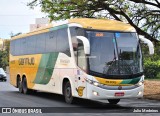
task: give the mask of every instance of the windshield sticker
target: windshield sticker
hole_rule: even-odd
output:
[[[115,39],[113,39],[113,43],[115,43]]]
[[[96,37],[103,37],[105,35],[103,33],[97,32],[96,35]]]
[[[120,33],[115,33],[117,39],[118,38],[120,37]]]

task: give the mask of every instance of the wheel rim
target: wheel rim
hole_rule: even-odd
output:
[[[22,87],[20,79],[18,84],[19,90],[19,92],[22,92]]]
[[[26,94],[27,94],[27,83],[25,78],[23,81],[23,86],[22,84],[23,88],[23,93]]]
[[[66,89],[66,97],[70,99],[71,95],[71,89],[72,88],[68,87]]]

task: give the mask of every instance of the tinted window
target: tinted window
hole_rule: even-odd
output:
[[[46,52],[56,52],[57,50],[56,51],[57,44],[56,43],[57,31],[52,31],[48,33],[46,39]]]
[[[80,40],[78,40],[78,46],[77,51],[77,55],[78,59],[77,57],[77,63],[80,68],[86,71],[87,67],[87,62],[86,57],[84,51],[84,46],[82,41]]]
[[[14,40],[15,42],[15,55],[19,55],[21,52],[21,41],[23,40],[20,39]]]
[[[49,32],[35,35],[24,38],[13,40],[11,42],[11,52],[13,55],[17,55],[34,54],[42,53],[55,52],[62,52],[69,56],[70,56],[70,50],[68,38],[67,28],[63,29],[56,30]]]
[[[27,54],[26,51],[28,47],[27,46],[26,38],[22,38],[24,39],[21,39],[21,44],[20,45],[21,49],[20,50],[20,54]]]
[[[46,34],[40,34],[36,36],[36,51],[34,52],[39,53],[45,53],[45,44]]]
[[[15,49],[15,41],[12,40],[10,44],[10,51],[12,55],[14,55]]]
[[[34,54],[35,52],[36,43],[36,39],[35,34],[34,36],[28,37],[27,40],[27,46],[28,46],[27,50],[27,54]]]
[[[114,45],[115,47],[114,41],[115,43],[114,38],[114,34],[112,33],[106,32],[102,33],[104,32],[92,32],[88,31],[87,33],[91,48],[90,58],[89,61],[90,59],[89,65],[90,63],[90,70],[95,71],[93,72],[103,73],[105,69],[106,70],[107,70],[106,67],[107,69],[106,65],[107,67],[111,61],[112,62],[116,56],[115,57],[115,52]]]
[[[68,37],[67,28],[63,29],[58,30],[57,41],[57,50],[58,52],[62,52],[69,56],[72,56],[70,54],[70,50]]]

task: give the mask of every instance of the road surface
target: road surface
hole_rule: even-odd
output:
[[[52,94],[53,93],[38,92],[27,95],[22,94],[18,92],[18,89],[9,84],[9,76],[6,78],[8,78],[7,82],[0,82],[0,107],[46,107],[52,108],[55,110],[59,109],[58,110],[55,114],[61,116],[65,115],[69,116],[74,115],[78,116],[81,115],[81,116],[87,114],[88,115],[102,116],[107,113],[107,116],[111,115],[113,116],[116,114],[124,116],[124,115],[128,116],[128,113],[125,113],[129,111],[131,116],[132,115],[135,116],[135,115],[139,115],[139,113],[134,114],[133,111],[133,109],[137,109],[140,107],[155,108],[160,108],[160,101],[153,100],[139,99],[124,99],[119,102],[118,105],[111,105],[107,103],[107,101],[103,102],[99,101],[96,102],[88,100],[81,99],[77,99],[77,102],[74,104],[66,104],[62,95]],[[145,112],[145,113],[142,114],[148,116],[153,115],[158,115],[160,114],[160,110],[159,113],[151,113],[149,114]],[[21,114],[11,114],[17,116]],[[54,115],[50,113],[49,113],[46,115]],[[40,116],[45,114],[39,114]],[[6,115],[8,114],[4,114],[2,115]],[[32,115],[34,114],[30,114],[28,115]],[[68,112],[70,113],[65,113]]]

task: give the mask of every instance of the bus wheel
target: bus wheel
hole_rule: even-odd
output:
[[[26,77],[24,77],[22,83],[23,88],[22,86],[23,90],[24,95],[25,94],[28,94],[30,90],[28,89],[27,85],[27,81]]]
[[[19,92],[22,93],[23,93],[22,83],[20,77],[18,80],[18,84]]]
[[[67,81],[64,86],[64,95],[66,103],[72,104],[73,103],[73,99],[71,86],[69,81]]]
[[[119,99],[108,99],[108,102],[111,104],[116,104],[121,100]]]

